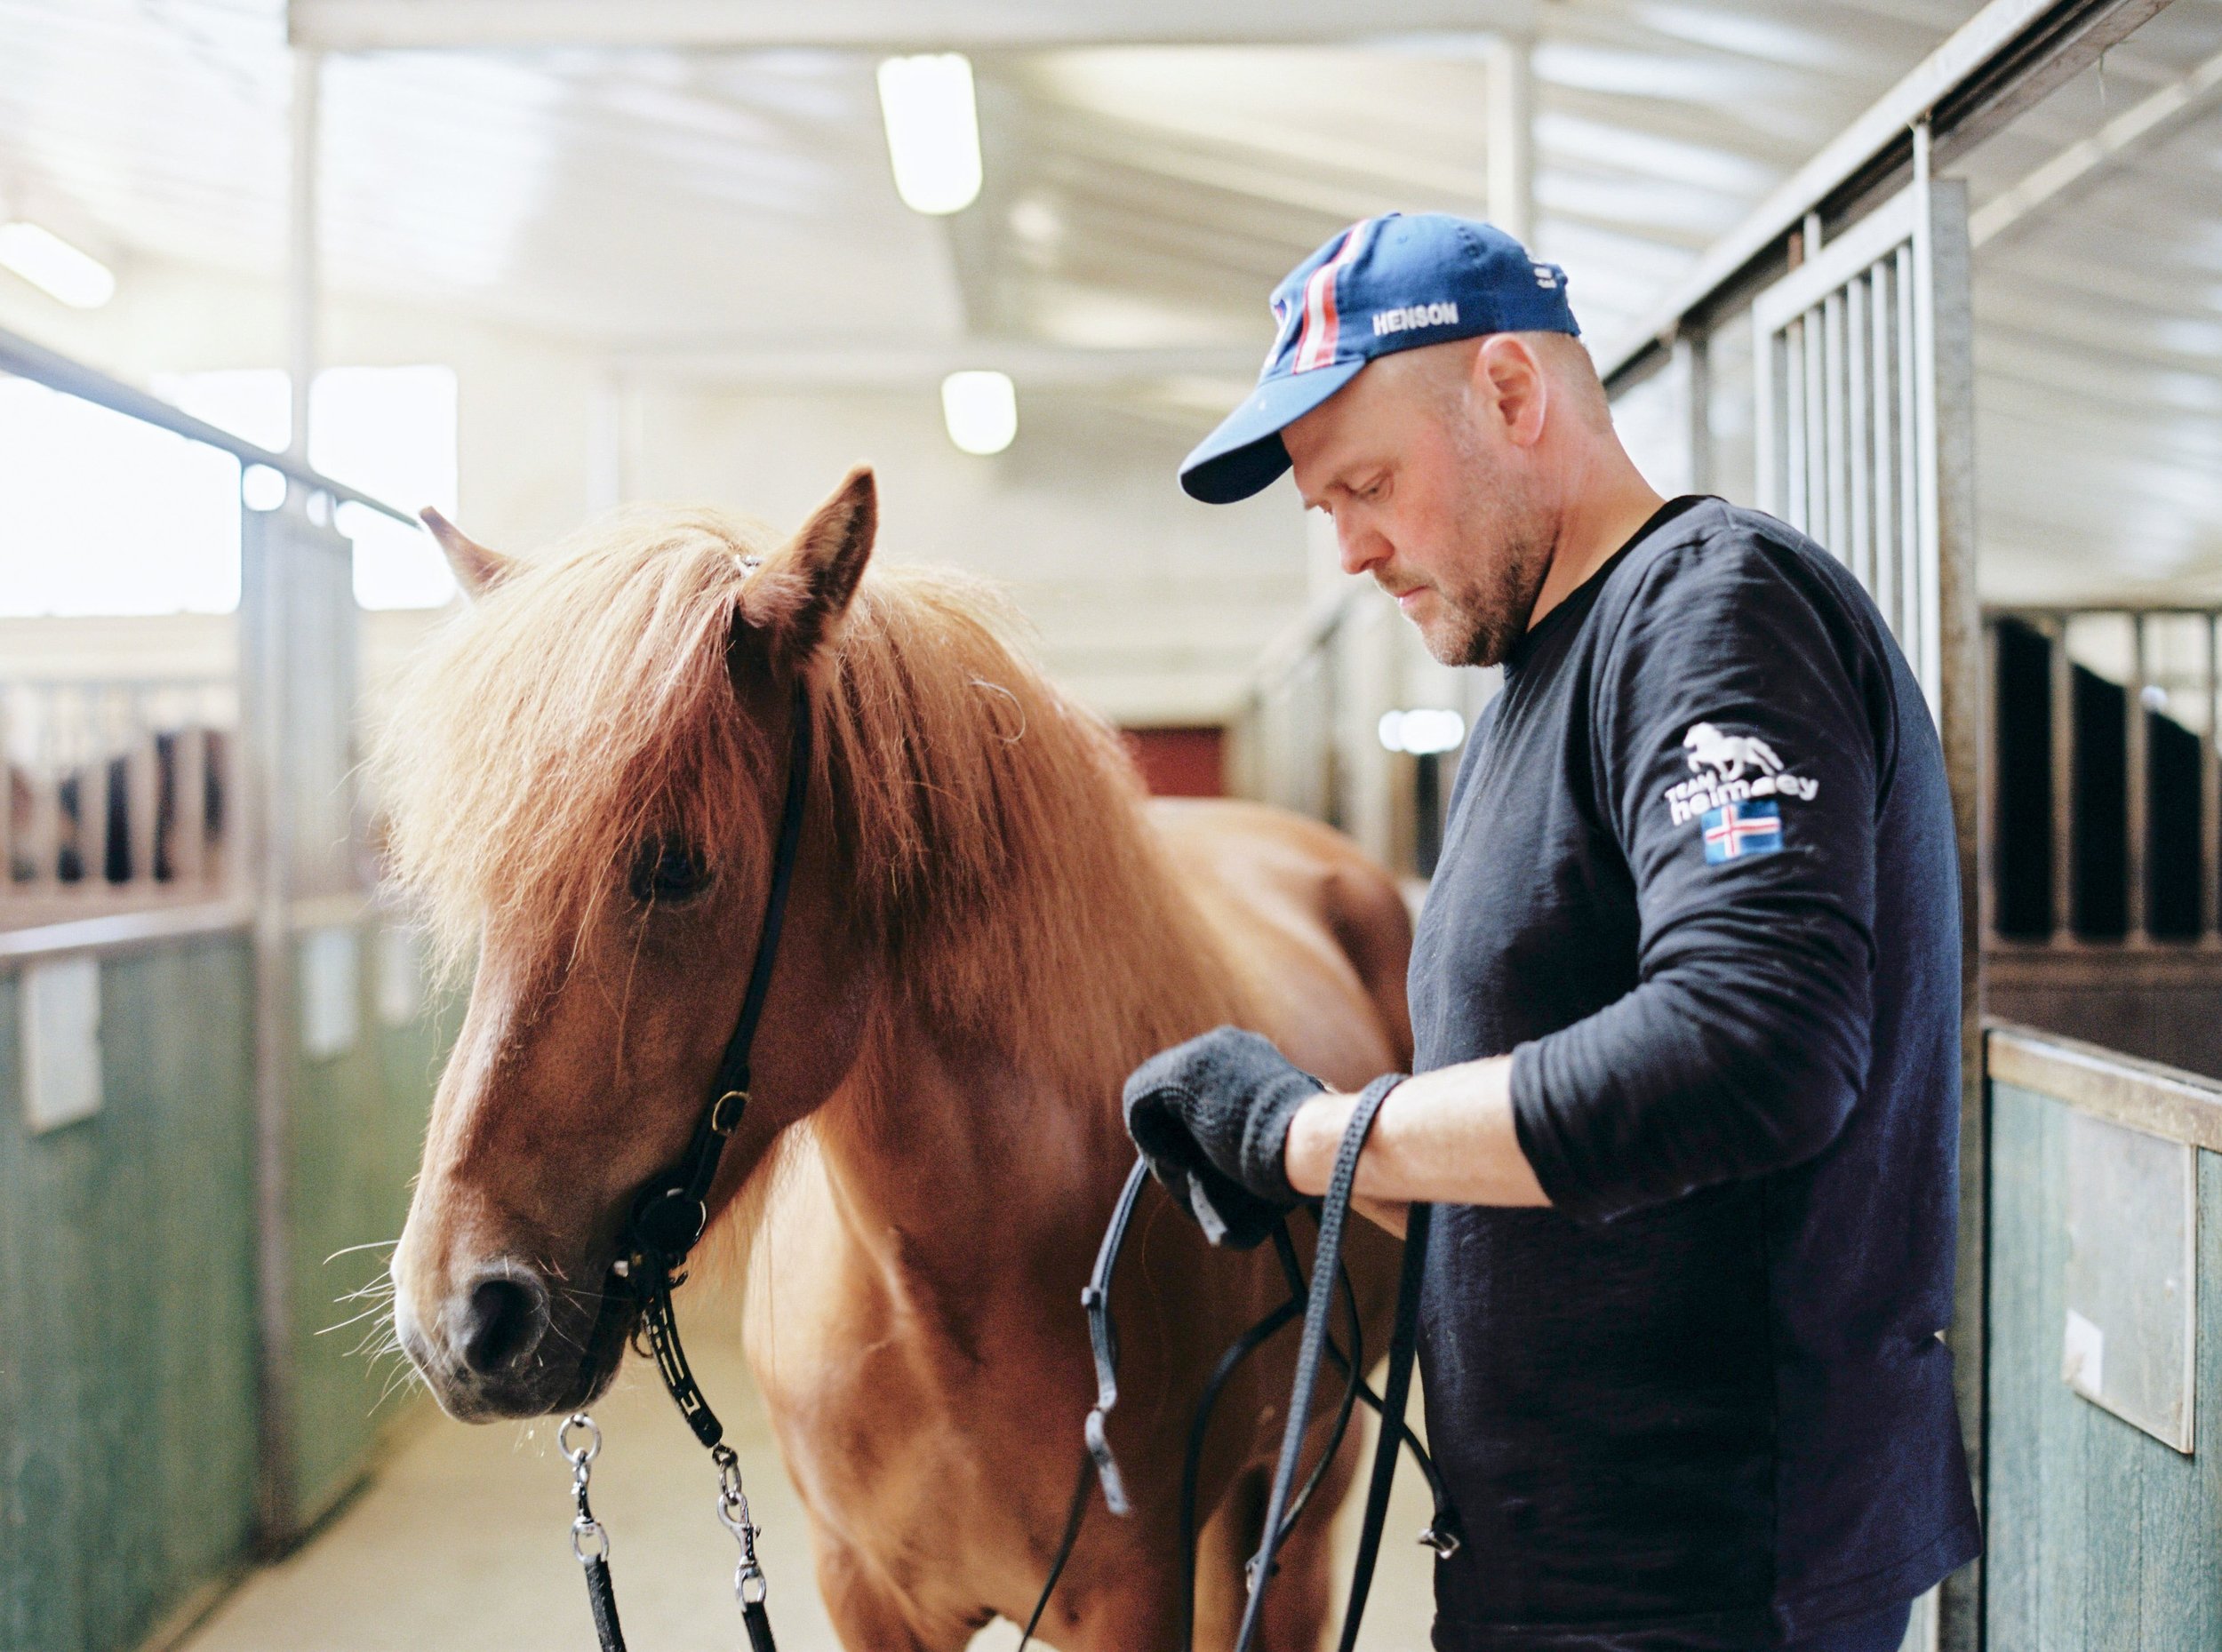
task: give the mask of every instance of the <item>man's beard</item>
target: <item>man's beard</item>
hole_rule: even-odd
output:
[[[1464,495],[1456,526],[1458,542],[1466,547],[1493,546],[1495,553],[1472,580],[1454,590],[1437,584],[1434,588],[1439,611],[1433,622],[1421,627],[1422,639],[1431,654],[1444,666],[1493,666],[1502,663],[1527,632],[1533,609],[1551,564],[1551,544],[1539,513],[1531,507],[1526,490],[1505,477],[1488,477],[1478,453],[1461,454]]]

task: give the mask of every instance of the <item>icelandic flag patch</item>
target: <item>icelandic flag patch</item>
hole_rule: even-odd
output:
[[[1730,802],[1701,816],[1706,863],[1712,865],[1777,851],[1784,847],[1778,802],[1770,801]]]

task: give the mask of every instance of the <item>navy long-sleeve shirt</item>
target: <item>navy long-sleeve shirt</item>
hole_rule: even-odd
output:
[[[1443,1208],[1429,1258],[1421,1350],[1430,1432],[1467,1540],[1437,1571],[1438,1648],[1741,1648],[1782,1645],[1849,1616],[1909,1599],[1973,1556],[1979,1546],[1941,1332],[1951,1313],[1959,1090],[1960,941],[1955,836],[1941,753],[1922,694],[1873,603],[1842,566],[1784,523],[1714,499],[1677,499],[1522,641],[1466,752],[1410,970],[1419,1070],[1510,1051],[1515,1128],[1551,1209]]]

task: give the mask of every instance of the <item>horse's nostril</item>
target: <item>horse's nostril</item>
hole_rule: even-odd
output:
[[[474,1289],[468,1304],[461,1350],[466,1365],[479,1376],[499,1376],[522,1363],[535,1349],[546,1327],[547,1314],[544,1294],[518,1280],[507,1276],[486,1279]]]

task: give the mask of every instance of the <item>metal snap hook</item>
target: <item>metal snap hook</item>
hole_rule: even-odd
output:
[[[605,1560],[611,1552],[611,1540],[606,1528],[589,1517],[582,1516],[573,1521],[571,1544],[575,1555],[582,1565],[589,1565],[597,1560]]]
[[[557,1439],[559,1448],[566,1459],[575,1466],[591,1463],[599,1454],[603,1442],[601,1432],[590,1415],[584,1412],[574,1412],[560,1425]],[[571,1443],[571,1436],[575,1430],[586,1432],[587,1442],[583,1447],[574,1448]]]

